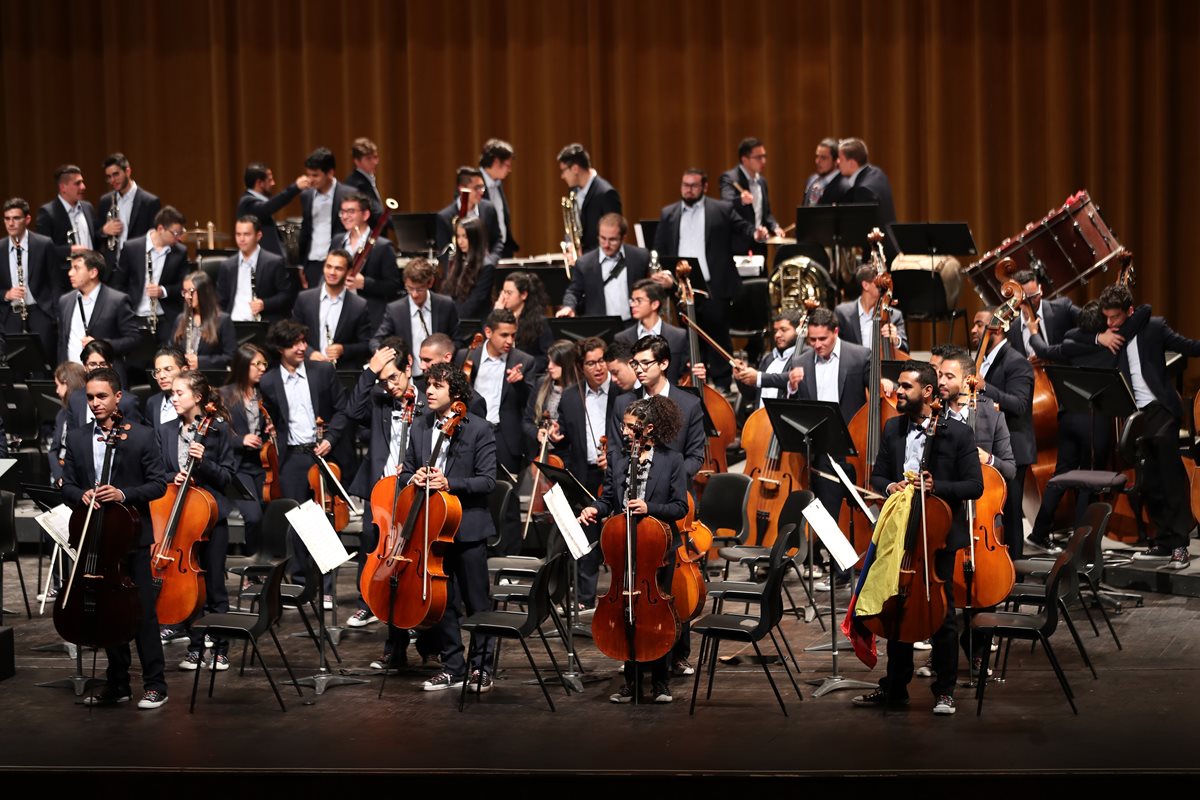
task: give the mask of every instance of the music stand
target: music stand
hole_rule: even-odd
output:
[[[456,346],[467,347],[476,333],[482,333],[483,329],[483,320],[466,318],[460,319],[457,327],[452,336],[452,338]],[[421,346],[418,344],[417,349]]]
[[[1135,413],[1137,409],[1132,392],[1124,376],[1118,369],[1046,364],[1043,367],[1054,388],[1056,396],[1066,411],[1079,414],[1088,414],[1091,420],[1090,427],[1094,437],[1096,416],[1127,418]],[[1093,447],[1091,468],[1096,470],[1096,453]]]
[[[252,343],[266,350],[266,334],[269,327],[269,322],[247,320],[233,322],[239,346],[248,343]]]
[[[658,226],[660,223],[660,219],[642,219],[634,227],[640,226],[642,235],[641,240],[637,245],[649,251],[655,249],[655,240]]]
[[[878,203],[844,204],[804,207],[796,207],[796,219],[795,238],[798,243],[806,242],[834,248],[843,247],[860,247],[865,248],[869,246],[868,234],[878,225]]]
[[[969,256],[977,255],[977,249],[968,222],[943,222],[903,223],[893,222],[888,224],[889,231],[900,252],[910,255],[930,255],[931,267],[937,255]]]
[[[397,244],[396,249],[400,256],[416,256],[431,255],[435,247],[437,214],[432,212],[418,212],[416,213],[394,213],[390,215],[390,224],[395,235]]]
[[[5,335],[6,343],[5,363],[14,373],[25,375],[37,372],[52,372],[54,368],[50,363],[40,338],[37,334],[27,333],[15,333]]]
[[[494,285],[498,291],[502,287],[505,280],[514,272],[526,272],[538,276],[545,288],[546,292],[552,303],[558,304],[564,296],[570,281],[565,260],[559,259],[555,261],[540,263],[525,262],[513,264],[506,260],[500,261],[496,268]]]
[[[53,421],[57,416],[58,411],[62,409],[62,404],[57,394],[54,380],[28,379],[25,382],[29,393],[33,396],[35,411],[40,422],[46,420]]]
[[[611,344],[616,334],[627,326],[627,322],[616,316],[579,316],[575,317],[548,318],[548,323],[555,339],[567,339],[573,342],[577,343],[591,337],[598,337]]]

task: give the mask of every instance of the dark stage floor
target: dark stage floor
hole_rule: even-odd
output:
[[[57,641],[50,617],[7,617],[15,629],[17,675],[0,683],[0,768],[24,771],[105,769],[341,773],[461,771],[488,776],[522,773],[621,775],[630,773],[805,776],[1055,772],[1083,774],[1186,772],[1197,769],[1191,733],[1200,710],[1200,599],[1147,594],[1143,608],[1128,608],[1114,620],[1125,649],[1119,652],[1106,631],[1097,639],[1077,612],[1100,678],[1093,681],[1063,628],[1053,640],[1076,692],[1080,714],[1073,716],[1042,653],[1015,647],[1006,684],[991,684],[982,718],[977,718],[970,692],[962,689],[956,717],[933,717],[925,679],[915,679],[910,709],[888,713],[851,707],[852,691],[839,691],[814,700],[808,685],[800,703],[777,666],[791,716],[783,717],[758,666],[719,666],[714,697],[688,718],[691,680],[677,679],[672,706],[615,706],[606,699],[617,685],[614,666],[583,639],[580,650],[585,666],[607,678],[567,697],[560,684],[552,689],[559,711],[550,713],[517,647],[507,647],[495,691],[458,713],[456,691],[430,695],[417,690],[426,673],[415,671],[390,678],[382,699],[377,698],[380,678],[367,670],[385,636],[379,625],[343,637],[341,670],[367,675],[369,685],[331,688],[323,696],[285,694],[289,712],[281,713],[260,671],[238,677],[236,667],[218,676],[216,697],[201,697],[194,716],[187,709],[192,674],[172,671],[186,647],[178,643],[167,648],[171,702],[157,711],[138,711],[132,704],[89,712],[68,689],[37,688],[34,684],[71,675],[73,662],[64,655],[35,652],[33,647]],[[299,675],[312,674],[317,664],[310,640],[288,637],[284,645]],[[829,641],[816,623],[784,621],[794,649]],[[828,653],[799,654],[804,679],[820,678],[831,672]],[[22,607],[13,566],[6,565],[5,608]],[[876,679],[856,659],[843,655],[842,672],[853,678]],[[302,629],[297,614],[286,613],[282,626],[287,633]],[[340,579],[343,596],[350,596],[351,571]],[[33,558],[24,558],[26,577],[36,572]]]

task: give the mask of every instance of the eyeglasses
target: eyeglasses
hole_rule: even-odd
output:
[[[684,189],[698,189],[702,188],[703,184],[699,182],[682,182],[681,186]]]
[[[643,360],[632,359],[629,363],[634,370],[640,369],[645,370],[651,366],[659,363],[653,359]]]
[[[341,209],[338,213],[340,217],[351,216],[361,212],[357,209],[350,208],[352,209]]]
[[[250,363],[250,366],[262,369],[265,369],[269,366],[267,362],[262,360],[255,360]]]
[[[177,229],[167,229],[167,231],[170,235],[176,239],[181,239],[186,235],[186,231],[181,228]]]
[[[181,289],[181,295],[186,297],[190,296],[194,296],[197,292],[197,290],[193,288],[187,288],[185,287]]]
[[[602,359],[598,360],[594,360],[586,361],[583,364],[584,367],[589,369],[599,367],[606,366],[607,362]]]
[[[383,382],[389,385],[399,385],[403,383],[404,379],[404,375],[401,373],[396,373],[383,380]]]

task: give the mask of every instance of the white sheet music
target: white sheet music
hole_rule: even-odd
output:
[[[35,521],[51,538],[61,548],[73,559],[77,557],[75,551],[69,544],[69,525],[72,512],[66,504],[60,504],[35,517]]]
[[[560,486],[556,484],[543,496],[547,507],[564,538],[572,557],[577,560],[581,558],[591,550],[594,545],[587,538]]]
[[[0,477],[2,477],[17,463],[17,459],[5,458],[0,458]]]
[[[297,508],[287,512],[286,517],[301,539],[323,574],[329,573],[338,566],[353,558],[354,554],[348,553],[333,528],[324,510],[313,501],[309,500]]]
[[[838,463],[836,459],[830,459],[830,463],[841,481],[860,508],[870,521],[873,526],[876,521],[876,516],[872,510],[866,505],[862,498],[859,488],[854,485],[842,468]]]
[[[820,501],[815,499],[804,508],[803,515],[836,562],[842,570],[848,570],[856,564],[859,557],[851,544],[827,510]]]

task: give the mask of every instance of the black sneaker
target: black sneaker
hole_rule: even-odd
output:
[[[432,678],[424,682],[421,689],[426,692],[435,692],[450,689],[461,688],[463,681],[463,677],[455,677],[446,672],[442,672]]]
[[[901,698],[890,698],[885,691],[881,689],[877,689],[870,693],[853,698],[852,703],[857,707],[879,708],[898,707],[907,706],[909,702],[908,696]]]
[[[1174,551],[1173,548],[1160,545],[1154,545],[1143,551],[1136,553],[1132,556],[1133,560],[1142,561],[1163,561],[1171,559]]]
[[[1187,568],[1190,564],[1190,553],[1186,547],[1179,547],[1173,549],[1170,561],[1166,564],[1164,568],[1178,570]]]
[[[385,650],[382,657],[371,662],[370,669],[381,671],[395,672],[407,666],[407,659],[406,654],[402,653],[398,656],[394,656],[391,651]]]
[[[118,690],[105,687],[98,694],[85,697],[82,702],[83,705],[91,707],[108,707],[131,701],[131,691],[128,689],[122,689]]]
[[[160,638],[163,645],[182,640],[186,640],[188,637],[185,631],[169,627],[164,627],[160,629]]]
[[[673,674],[676,676],[687,676],[694,675],[695,671],[693,667],[686,658],[682,658],[675,661],[672,667]]]
[[[359,609],[354,612],[346,621],[346,626],[354,628],[361,628],[378,621],[377,617],[367,610]]]
[[[227,671],[230,667],[230,662],[226,654],[218,654],[211,659],[207,665],[209,669],[214,669],[217,671]]]
[[[1025,540],[1028,545],[1048,554],[1057,554],[1062,552],[1062,548],[1050,541],[1048,537],[1035,536],[1029,535]]]
[[[953,697],[948,695],[939,695],[936,700],[933,710],[934,715],[952,715],[956,713],[955,702]]]
[[[652,692],[653,702],[657,704],[665,704],[670,703],[674,700],[669,687],[666,683],[655,683]]]
[[[493,680],[491,674],[484,670],[481,679],[480,670],[472,670],[467,686],[468,691],[480,693],[489,693],[493,688]]]
[[[625,704],[632,703],[634,699],[634,693],[632,687],[627,684],[621,687],[618,691],[610,696],[610,702],[620,704]]]
[[[137,704],[138,708],[144,710],[159,708],[166,703],[168,698],[165,691],[153,690],[146,691]]]
[[[184,658],[179,662],[178,669],[186,671],[194,671],[200,668],[202,660],[201,653],[197,651],[189,651]]]

